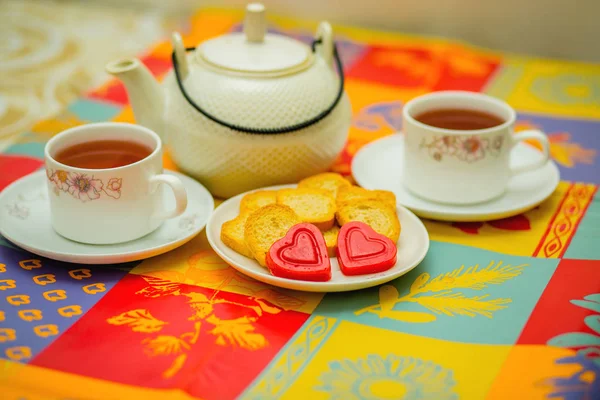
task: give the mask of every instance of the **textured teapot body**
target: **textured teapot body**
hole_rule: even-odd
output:
[[[163,81],[165,95],[163,131],[166,146],[175,164],[185,173],[199,180],[216,196],[229,197],[250,190],[266,186],[296,182],[304,177],[327,170],[334,162],[345,146],[351,122],[351,109],[348,97],[345,93],[331,112],[317,123],[296,131],[272,134],[254,134],[233,130],[209,119],[192,107],[184,97],[176,82],[175,75],[171,70]],[[197,70],[190,73],[187,79],[196,80],[192,86],[202,88],[200,104],[207,110],[232,124],[254,127],[284,126],[299,118],[314,115],[314,110],[326,108],[332,101],[332,96],[315,95],[315,93],[335,93],[337,82],[333,72],[322,73],[327,68],[323,59],[316,58],[312,67],[300,73],[260,79],[254,77],[227,75],[209,69]],[[300,96],[303,100],[291,107],[289,96]]]
[[[328,170],[344,148],[351,122],[351,107],[343,86],[343,69],[334,45],[331,26],[326,22],[320,23],[312,47],[285,36],[267,33],[263,6],[254,2],[248,6],[243,33],[232,33],[207,40],[195,48],[186,49],[179,34],[173,33],[173,69],[168,72],[161,85],[155,81],[146,67],[137,59],[118,60],[107,65],[107,71],[118,77],[125,83],[137,122],[158,132],[174,162],[180,170],[203,183],[217,197],[228,197],[260,187],[296,182],[305,177]]]
[[[163,81],[166,96],[163,129],[166,139],[166,145],[174,162],[182,171],[199,180],[216,196],[228,197],[260,187],[295,182],[307,176],[327,170],[344,148],[351,122],[351,109],[349,100],[345,93],[330,114],[315,124],[293,132],[272,134],[255,134],[236,131],[211,120],[200,113],[187,102],[177,84],[175,74],[171,70]],[[208,69],[195,69],[187,78],[195,82],[184,82],[191,86],[201,88],[197,99],[207,110],[232,124],[255,127],[282,126],[314,114],[313,110],[324,109],[333,101],[333,96],[323,96],[318,93],[334,93],[338,83],[334,73],[322,58],[315,57],[314,65],[300,73],[259,79],[242,75],[226,74]],[[302,99],[291,106],[290,95]]]

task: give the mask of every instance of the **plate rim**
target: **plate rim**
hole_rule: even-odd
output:
[[[398,204],[407,208],[417,215],[423,218],[447,222],[483,222],[501,219],[517,215],[532,209],[548,199],[556,190],[560,183],[560,171],[554,160],[548,159],[554,172],[555,182],[551,190],[548,188],[549,193],[545,194],[542,198],[516,208],[499,212],[489,213],[468,213],[468,206],[465,206],[465,212],[439,209],[437,211],[416,206],[406,205],[398,198]],[[358,179],[355,174],[355,165],[361,157],[373,147],[387,141],[404,140],[404,136],[401,132],[397,131],[389,135],[377,139],[366,144],[359,149],[352,159],[351,168],[351,173],[354,180],[361,186],[368,189],[382,189],[371,185],[365,184],[364,179]],[[421,201],[430,203],[440,208],[445,207],[449,207],[449,205],[441,203],[435,203],[421,198]],[[521,143],[518,145],[527,146],[527,144]],[[488,202],[492,202],[497,199],[493,199]]]
[[[186,178],[190,180],[193,184],[196,184],[206,197],[206,206],[210,205],[207,215],[197,228],[193,230],[187,235],[177,240],[163,243],[164,244],[131,251],[125,251],[117,253],[103,254],[91,254],[57,252],[52,250],[36,248],[6,235],[6,231],[0,222],[0,234],[8,241],[16,246],[36,255],[59,261],[74,263],[95,265],[116,264],[137,261],[147,259],[173,250],[183,245],[201,233],[206,226],[215,208],[215,203],[214,198],[207,188],[198,181],[191,177],[180,172],[164,168],[164,173]],[[5,194],[19,185],[24,184],[26,180],[34,180],[45,174],[44,169],[40,169],[24,176],[11,183],[0,192],[0,204]],[[80,243],[81,245],[98,247],[98,245]],[[112,245],[101,245],[109,247]],[[133,241],[140,240],[140,238]]]
[[[257,273],[241,266],[222,251],[217,242],[223,242],[218,238],[213,237],[212,228],[219,213],[219,208],[225,206],[240,200],[246,194],[262,190],[275,190],[287,188],[295,188],[298,184],[283,184],[254,189],[237,195],[228,199],[215,208],[210,217],[206,227],[206,234],[209,244],[215,253],[225,261],[229,265],[241,273],[261,282],[286,289],[308,292],[330,293],[337,292],[345,292],[369,288],[383,284],[398,278],[408,273],[420,265],[429,252],[431,240],[427,228],[418,216],[404,206],[397,204],[396,207],[405,213],[419,225],[426,239],[421,253],[412,265],[396,274],[393,274],[375,279],[368,279],[364,281],[360,281],[348,283],[332,282],[318,282],[295,280],[269,275]]]

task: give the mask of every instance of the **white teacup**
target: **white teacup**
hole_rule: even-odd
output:
[[[440,91],[420,96],[406,103],[403,109],[403,131],[405,138],[402,182],[408,190],[425,199],[441,203],[456,204],[472,204],[488,201],[503,195],[512,176],[539,168],[549,161],[549,143],[546,135],[539,131],[530,130],[514,134],[514,126],[516,119],[516,111],[503,101],[480,93],[460,91]],[[504,122],[491,128],[472,130],[459,130],[445,129],[427,125],[414,118],[422,113],[440,109],[465,109],[483,111],[499,117]],[[542,157],[522,167],[514,168],[509,165],[511,151],[517,143],[527,139],[534,139],[540,142],[543,148]]]
[[[114,244],[137,239],[157,229],[165,219],[175,217],[183,213],[187,206],[187,194],[182,182],[174,176],[163,174],[162,156],[163,152],[161,140],[156,133],[142,126],[125,123],[112,123],[95,123],[76,127],[63,131],[49,140],[45,148],[45,162],[48,179],[49,199],[52,226],[57,233],[74,241],[90,244]],[[105,169],[88,169],[74,167],[60,163],[54,158],[61,149],[92,140],[119,140],[134,141],[147,147],[153,151],[146,158],[128,165]],[[165,184],[170,186],[175,196],[175,209],[165,211]]]

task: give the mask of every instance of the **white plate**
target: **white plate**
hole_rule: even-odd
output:
[[[380,273],[357,276],[345,276],[340,270],[337,258],[331,258],[332,278],[326,282],[312,282],[288,279],[274,276],[265,268],[261,266],[254,260],[246,257],[232,250],[221,241],[220,237],[221,227],[223,223],[236,217],[239,213],[240,200],[247,193],[243,193],[226,201],[216,208],[208,222],[206,230],[208,241],[216,253],[235,269],[259,281],[283,288],[313,292],[338,292],[355,290],[375,286],[392,280],[407,273],[418,265],[424,258],[429,248],[429,238],[427,230],[420,220],[412,213],[403,207],[398,207],[397,211],[401,225],[401,233],[398,243],[397,263],[390,269]],[[264,188],[259,190],[274,190],[297,187],[295,185],[283,185]]]
[[[448,205],[426,200],[414,195],[405,189],[400,178],[402,171],[402,158],[404,143],[403,135],[396,133],[368,144],[361,148],[354,157],[352,164],[352,173],[354,178],[359,185],[367,189],[389,190],[395,193],[398,203],[408,208],[421,217],[440,220],[465,222],[472,221],[485,221],[510,217],[532,209],[545,200],[553,193],[560,181],[559,170],[553,161],[548,162],[545,166],[533,171],[520,174],[511,179],[506,192],[499,198],[483,203],[472,205]],[[510,164],[516,166],[521,165],[542,157],[541,153],[534,148],[526,144],[519,144],[512,150]]]
[[[128,262],[147,258],[164,253],[184,244],[201,232],[214,208],[213,198],[206,188],[196,181],[180,173],[169,171],[164,172],[177,176],[184,183],[188,196],[188,207],[183,215],[166,221],[155,231],[139,239],[114,245],[89,245],[72,241],[61,236],[54,231],[50,223],[49,205],[47,199],[46,172],[42,170],[28,175],[12,183],[0,193],[0,234],[16,245],[32,253],[52,259],[68,262],[90,264],[110,264]],[[174,201],[171,196],[167,196],[169,203],[166,207],[174,207]]]

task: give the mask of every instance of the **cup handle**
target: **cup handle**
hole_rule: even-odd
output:
[[[533,162],[529,164],[518,167],[511,167],[511,173],[513,176],[521,173],[534,170],[539,168],[545,165],[549,161],[550,157],[549,146],[549,142],[547,136],[543,132],[536,130],[528,130],[526,131],[520,132],[512,136],[512,146],[514,147],[518,142],[529,139],[534,139],[538,141],[542,146],[543,158],[537,161]]]
[[[186,210],[188,200],[187,193],[183,184],[180,179],[174,176],[165,174],[154,175],[150,180],[151,187],[156,190],[160,184],[166,184],[170,186],[175,196],[176,205],[174,209],[170,210],[161,210],[154,213],[153,217],[161,219],[167,219],[179,216]]]

